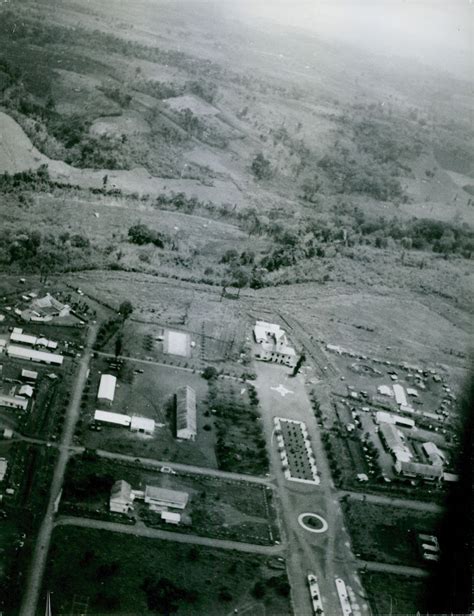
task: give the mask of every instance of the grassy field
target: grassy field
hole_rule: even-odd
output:
[[[268,614],[284,616],[290,612],[289,600],[271,587],[271,572],[265,565],[265,558],[228,551],[188,546],[181,544],[87,529],[57,528],[54,533],[46,577],[48,581],[47,589],[53,592],[53,609],[68,613],[75,597],[88,603],[88,614],[101,614],[126,613],[131,615],[165,613],[174,613],[185,616],[218,616],[251,605],[256,612],[262,604]],[[255,599],[251,593],[258,581],[264,584],[264,598]],[[163,586],[167,592],[152,592],[155,585],[163,580],[168,581]],[[283,587],[286,575],[280,575],[279,582]]]
[[[146,469],[137,465],[102,459],[92,460],[74,458],[70,465],[61,507],[63,512],[83,516],[97,517],[130,523],[134,520],[141,520],[149,527],[170,528],[161,519],[160,515],[150,511],[145,504],[136,501],[133,513],[128,516],[110,514],[108,504],[112,485],[116,480],[124,479],[136,490],[144,490],[147,485],[188,492],[190,499],[183,514],[183,524],[175,529],[181,532],[259,544],[273,544],[279,535],[271,492],[263,486],[237,481],[225,480],[183,473],[170,475]]]
[[[375,616],[384,616],[389,613],[407,616],[416,614],[422,608],[423,594],[428,590],[425,586],[425,582],[416,578],[384,573],[370,572],[360,573],[364,588],[368,595],[370,604]]]
[[[348,528],[351,536],[353,549],[363,559],[396,564],[402,564],[414,566],[421,566],[423,562],[418,546],[417,533],[435,534],[439,516],[426,512],[413,511],[365,503],[349,499],[344,503],[343,507]]]

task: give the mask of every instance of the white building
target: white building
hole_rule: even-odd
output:
[[[121,414],[117,413],[100,410],[96,410],[94,416],[94,421],[116,425],[125,427],[129,427],[131,424],[131,417],[125,414]]]
[[[189,493],[150,486],[146,486],[144,501],[149,505],[151,510],[160,510],[170,508],[183,510],[187,505],[189,498]]]
[[[415,421],[411,418],[406,418],[395,414],[389,413],[385,411],[376,411],[376,422],[379,424],[383,422],[395,425],[400,425],[406,427],[411,428],[415,427]]]
[[[167,511],[163,511],[162,513],[161,511],[161,517],[165,522],[176,525],[180,523],[181,519],[181,514],[174,512]]]
[[[136,416],[132,416],[130,424],[130,431],[148,435],[153,435],[155,430],[155,421],[152,419]]]
[[[386,447],[392,454],[397,461],[406,462],[410,462],[413,456],[411,451],[406,443],[404,435],[392,423],[381,422],[379,429],[380,436]]]
[[[435,443],[431,442],[425,442],[422,446],[423,451],[425,455],[433,466],[443,467],[445,463],[445,456],[443,452],[439,449]]]
[[[123,480],[118,480],[112,486],[109,504],[109,508],[111,512],[120,513],[128,513],[133,507],[133,496],[131,486],[130,484]]]
[[[37,342],[37,337],[32,335],[24,334],[21,328],[14,328],[10,336],[10,342],[18,343],[27,345],[31,346],[35,346]]]
[[[432,465],[428,464],[416,463],[408,461],[397,460],[394,466],[397,473],[409,478],[417,478],[429,481],[434,481],[442,479],[443,475],[443,471],[442,467]]]
[[[52,353],[44,351],[39,351],[37,350],[10,344],[7,348],[7,355],[12,358],[32,361],[40,363],[59,365],[62,365],[64,359],[62,355]]]
[[[388,396],[389,397],[393,397],[394,393],[391,387],[387,385],[382,385],[378,387],[377,390],[380,395]]]
[[[0,482],[3,481],[4,477],[5,477],[8,465],[8,462],[4,457],[0,458]]]
[[[24,396],[31,399],[34,393],[34,390],[32,386],[28,384],[26,384],[21,386],[18,392],[19,396]]]
[[[295,351],[288,343],[285,331],[278,325],[261,321],[257,321],[254,330],[254,337],[256,342],[260,345],[255,354],[256,359],[264,361],[269,361],[286,365],[293,368],[297,362],[297,356]]]
[[[25,369],[22,369],[21,374],[22,379],[29,381],[36,381],[38,377],[38,372]]]
[[[19,396],[13,396],[2,394],[0,394],[0,407],[4,407],[11,408],[19,410],[27,410],[28,404],[28,400],[23,397]]]
[[[408,406],[408,404],[404,388],[399,384],[394,384],[393,386],[393,390],[397,404],[400,406]]]
[[[184,386],[177,391],[176,396],[176,415],[177,437],[178,439],[189,440],[194,440],[197,435],[196,402],[196,395],[194,390],[188,386]]]
[[[101,378],[97,398],[100,403],[111,405],[114,399],[116,384],[117,380],[115,376],[108,374],[103,374]]]

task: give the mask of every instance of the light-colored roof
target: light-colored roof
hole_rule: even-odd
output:
[[[7,354],[12,357],[23,359],[27,359],[47,363],[53,363],[58,365],[62,365],[64,359],[62,355],[50,353],[45,351],[41,351],[9,344],[7,348]]]
[[[15,342],[28,345],[33,346],[37,343],[37,338],[36,336],[20,333],[16,333],[14,330],[11,334],[10,339],[11,342]]]
[[[393,424],[382,422],[379,429],[383,436],[388,448],[395,456],[399,460],[409,461],[412,457],[411,452],[405,443],[401,433]]]
[[[20,386],[19,393],[19,395],[22,396],[32,397],[33,396],[34,390],[32,386],[27,384]]]
[[[0,406],[12,407],[19,408],[26,410],[28,405],[28,400],[20,396],[13,396],[4,394],[0,394]]]
[[[130,426],[131,430],[143,430],[149,432],[153,432],[155,428],[155,420],[147,418],[138,416],[132,416]]]
[[[181,514],[174,512],[167,511],[163,511],[162,513],[161,511],[161,517],[164,521],[173,522],[180,522],[181,520]]]
[[[412,427],[415,425],[415,421],[413,419],[404,417],[384,411],[376,411],[376,419],[378,423],[385,422],[391,424],[400,424]]]
[[[118,501],[127,503],[132,501],[132,494],[131,485],[124,480],[117,480],[113,485],[111,491],[110,500]]]
[[[1,482],[4,478],[7,470],[8,465],[8,461],[4,458],[0,458],[0,480]]]
[[[108,374],[102,374],[101,378],[97,398],[100,400],[105,400],[113,402],[114,398],[116,383],[117,380],[115,376]]]
[[[268,334],[277,334],[281,329],[279,325],[263,321],[256,321],[254,328],[254,333],[257,340],[266,338]]]
[[[435,478],[439,478],[443,476],[443,471],[441,467],[427,464],[404,461],[400,461],[398,464],[398,467],[403,474],[426,477]]]
[[[186,430],[190,432],[196,433],[197,426],[196,417],[196,395],[194,390],[189,386],[185,386],[178,389],[176,395],[176,409],[177,431]]]
[[[38,372],[25,369],[22,369],[21,374],[22,378],[28,379],[35,380],[38,378]]]
[[[382,385],[377,388],[378,393],[382,395],[387,395],[385,396],[393,397],[393,391],[391,387],[387,385]]]
[[[398,384],[394,384],[393,386],[393,390],[397,404],[402,405],[407,405],[407,400],[406,396],[405,391],[402,385]]]
[[[96,410],[94,416],[94,420],[128,427],[131,423],[131,417],[127,415],[111,412],[100,410]]]
[[[145,493],[145,500],[152,500],[161,502],[177,508],[184,508],[188,502],[189,496],[186,492],[172,490],[151,486],[146,486]]]

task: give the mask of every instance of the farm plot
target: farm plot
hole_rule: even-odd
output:
[[[111,514],[108,507],[110,491],[114,482],[120,479],[127,481],[134,490],[144,490],[146,485],[189,493],[189,501],[182,513],[182,523],[172,529],[178,532],[271,546],[279,537],[271,490],[265,486],[241,481],[237,481],[179,472],[168,474],[149,469],[145,467],[101,458],[89,459],[83,457],[73,459],[68,469],[69,480],[63,494],[61,509],[62,513],[117,521],[123,523],[141,522],[152,528],[170,529],[168,524],[161,519],[160,513],[151,511],[143,501],[134,501],[132,511],[127,514]]]
[[[426,591],[425,582],[421,579],[406,576],[387,573],[371,572],[360,572],[363,586],[367,593],[374,615],[379,616],[383,616],[391,611],[394,614],[417,614],[422,607],[423,596]]]
[[[78,429],[77,435],[86,447],[94,449],[98,448],[143,457],[182,462],[213,468],[217,465],[214,451],[216,441],[213,418],[207,409],[207,383],[200,375],[169,366],[157,366],[130,361],[125,361],[116,368],[111,368],[111,364],[117,366],[112,358],[108,359],[101,357],[94,360],[82,404],[83,412]],[[188,385],[196,391],[197,405],[197,436],[195,441],[176,441],[174,395],[182,385]],[[155,430],[153,435],[141,435],[131,432],[128,428],[104,424],[100,425],[100,430],[90,429],[96,408],[131,416],[135,415],[155,420]],[[100,373],[110,373],[119,377],[112,406],[106,409],[98,405],[97,396]]]
[[[251,606],[254,612],[282,616],[290,613],[289,588],[286,576],[280,572],[277,577],[266,565],[265,557],[133,536],[97,530],[68,527],[55,529],[45,578],[53,598],[53,608],[60,613],[70,613],[75,599],[81,598],[88,607],[88,614],[125,614],[146,616],[158,613],[176,613],[180,616],[218,616]],[[257,583],[265,589],[260,599],[250,596]]]
[[[303,422],[281,418],[275,418],[274,421],[279,449],[283,465],[287,479],[304,483],[312,483],[318,485],[320,482],[311,445],[307,433],[306,426]]]

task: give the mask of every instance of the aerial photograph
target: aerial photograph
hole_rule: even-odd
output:
[[[474,8],[472,0],[0,0],[0,616],[421,616],[473,614],[473,547],[474,119]]]

